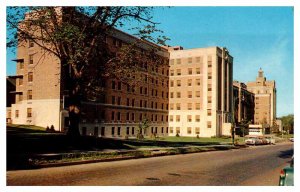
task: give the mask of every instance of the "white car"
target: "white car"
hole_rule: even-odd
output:
[[[257,145],[262,144],[262,141],[259,139],[255,137],[251,137],[245,140],[245,144],[250,145]]]
[[[265,136],[265,138],[268,142],[268,144],[275,144],[275,138],[272,136]]]

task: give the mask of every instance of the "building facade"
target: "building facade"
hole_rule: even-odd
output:
[[[236,125],[239,125],[241,122],[252,123],[254,122],[254,115],[255,101],[254,103],[255,98],[254,94],[251,92],[247,90],[247,86],[243,83],[238,81],[233,81],[233,92],[234,112],[234,117]]]
[[[170,72],[169,99],[169,127],[170,131],[169,135],[192,136],[209,137],[213,136],[230,135],[231,124],[232,120],[232,69],[233,59],[229,54],[226,48],[215,47],[191,49],[184,50],[182,47],[177,46],[175,47],[169,47],[170,55]]]
[[[264,75],[264,73],[262,69],[261,68],[258,72],[258,77],[257,75],[256,81],[247,83],[247,87],[249,91],[255,94],[255,106],[254,123],[257,124],[263,124],[266,126],[273,126],[275,121],[276,121],[276,85],[274,80],[268,81]]]

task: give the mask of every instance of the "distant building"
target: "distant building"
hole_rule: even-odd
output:
[[[233,94],[234,110],[234,114],[235,122],[237,126],[242,122],[249,123],[253,123],[254,121],[254,109],[255,105],[254,101],[255,97],[253,93],[247,90],[247,86],[244,83],[236,81],[233,81]]]
[[[14,76],[9,76],[11,77],[6,77],[6,121],[7,123],[11,123],[11,107],[15,102],[15,98],[14,93],[16,89],[16,81]]]
[[[251,92],[255,94],[255,106],[254,123],[257,124],[262,124],[267,125],[271,127],[273,126],[275,121],[276,121],[276,85],[274,80],[268,81],[267,81],[263,71],[261,68],[258,72],[258,77],[257,75],[256,81],[247,83],[247,89]]]
[[[170,81],[169,90],[170,94],[169,103],[169,125],[170,131],[169,135],[174,136],[177,134],[181,136],[195,136],[206,137],[226,135],[230,135],[231,124],[232,120],[232,77],[233,57],[229,55],[228,49],[221,47],[213,47],[189,49],[185,50],[179,46],[175,47],[169,47],[170,57]]]

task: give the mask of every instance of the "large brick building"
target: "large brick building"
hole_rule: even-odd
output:
[[[261,68],[258,72],[258,77],[257,75],[256,81],[247,83],[247,89],[251,92],[255,94],[255,106],[254,123],[257,124],[263,124],[271,126],[273,126],[275,121],[276,121],[276,85],[274,80],[266,80],[266,78],[262,69]]]
[[[143,133],[147,136],[154,134],[162,136],[167,135],[195,136],[206,137],[226,135],[230,135],[231,123],[233,119],[233,102],[232,71],[233,59],[226,48],[218,47],[199,48],[184,50],[180,47],[160,47],[144,40],[141,47],[145,51],[152,47],[160,50],[157,54],[162,58],[162,62],[155,65],[141,65],[138,75],[143,76],[143,82],[137,87],[132,87],[125,83],[112,78],[107,78],[103,84],[104,91],[95,102],[82,101],[82,116],[80,124],[80,132],[84,135],[129,137],[136,136],[139,125],[144,119],[149,119],[149,128]],[[32,42],[28,41],[18,46],[17,56],[16,89],[15,93],[16,103],[11,106],[11,118],[13,124],[32,124],[45,127],[53,125],[56,130],[63,131],[68,128],[68,113],[64,106],[68,96],[63,76],[63,69],[60,60],[53,55],[47,54]],[[106,38],[106,43],[116,49],[137,38],[121,31],[116,30]],[[31,16],[26,14],[25,20]]]

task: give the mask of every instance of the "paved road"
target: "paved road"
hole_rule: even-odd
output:
[[[31,170],[7,171],[7,185],[64,185],[115,186],[126,186],[131,185],[135,186],[170,185],[193,186],[238,185],[278,185],[278,176],[280,169],[286,165],[293,153],[293,143],[285,143],[272,146],[257,146],[244,149],[225,151],[221,151],[169,156],[140,159],[79,165]]]

